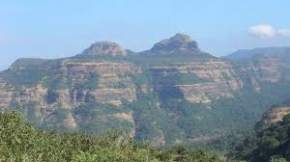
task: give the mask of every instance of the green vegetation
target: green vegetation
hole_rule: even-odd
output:
[[[0,75],[12,84],[16,86],[16,87],[25,85],[26,86],[32,86],[38,83],[43,80],[47,80],[47,78],[51,78],[50,79],[54,78],[53,82],[54,81],[58,80],[57,76],[58,72],[54,71],[57,70],[60,65],[60,60],[53,60],[33,59],[19,59],[7,70],[1,73]]]
[[[191,74],[179,74],[177,75],[178,81],[179,84],[182,85],[186,85],[190,84],[189,85],[197,83],[204,83],[209,81],[205,80],[199,78],[193,73]]]
[[[130,111],[126,108],[122,109],[116,108],[117,107],[107,104],[103,104],[91,103],[89,104],[82,105],[74,110],[73,109],[73,114],[77,115],[82,122],[79,123],[79,128],[80,132],[83,132],[91,134],[93,133],[96,134],[102,134],[108,131],[117,129],[122,130],[125,132],[129,132],[133,127],[132,123],[128,121],[124,120],[118,120],[120,119],[114,117],[114,114],[121,113],[127,113]]]
[[[98,84],[98,78],[99,78],[97,74],[93,73],[91,74],[90,74],[89,78],[85,82],[80,84],[81,85],[77,85],[77,88],[80,89],[96,89]]]
[[[78,134],[60,134],[50,133],[36,129],[31,126],[21,118],[19,114],[14,112],[0,113],[0,161],[22,162],[25,161],[68,162],[70,161],[75,162],[226,162],[219,157],[217,155],[202,151],[191,151],[182,147],[176,147],[164,150],[150,148],[148,145],[140,144],[136,143],[125,135],[121,133],[110,133],[105,136],[84,135]]]
[[[207,60],[215,58],[215,57],[212,56],[205,53],[201,53],[197,55],[179,54],[157,55],[159,54],[147,53],[149,54],[137,54],[131,55],[125,59],[128,61],[136,63],[137,65],[141,65],[144,67],[146,67],[154,65],[170,65],[178,63],[182,63],[183,64],[195,61],[207,61]]]
[[[254,135],[249,135],[248,137],[235,147],[231,154],[234,158],[242,160],[246,160],[250,162],[285,162],[290,160],[290,151],[289,153],[290,147],[290,115],[284,117],[283,121],[274,124],[264,129],[257,129]]]
[[[19,70],[15,71],[11,70],[5,71],[7,72],[3,74],[5,78],[15,85],[33,85],[40,81],[45,75],[43,71],[37,68],[39,67],[35,66],[29,66]],[[20,78],[22,79],[19,79]]]
[[[162,55],[151,53],[142,54],[138,53],[132,53],[134,54],[130,54],[126,57],[120,56],[108,56],[100,55],[90,56],[86,55],[86,56],[82,55],[76,56],[70,59],[74,60],[74,59],[78,61],[79,62],[80,60],[84,62],[97,60],[100,61],[107,61],[128,62],[132,62],[138,65],[145,67],[153,65],[168,65],[183,62],[181,63],[186,63],[194,61],[203,61],[215,58],[215,57],[210,55],[206,53],[198,53],[197,55],[185,54],[179,54],[181,53],[175,54],[170,54]]]
[[[42,82],[41,82],[43,86],[52,90],[65,89],[69,87],[69,86],[66,81],[60,74],[56,74],[55,76],[50,75],[46,75],[46,76],[42,78]]]

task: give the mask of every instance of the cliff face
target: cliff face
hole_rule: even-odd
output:
[[[1,100],[0,105],[0,109],[5,109],[9,108],[10,104],[12,100],[13,91],[13,87],[11,85],[1,78],[0,79],[0,96]]]
[[[284,61],[280,59],[282,58],[268,57],[260,57],[262,58],[257,58],[255,62],[249,62],[246,68],[245,66],[242,70],[249,74],[252,73],[257,74],[250,77],[256,77],[252,79],[256,79],[259,81],[266,82],[270,82],[274,83],[280,81],[284,77],[286,77],[281,74],[283,73],[282,69],[287,67],[287,65],[283,63]]]
[[[290,114],[290,107],[285,106],[281,106],[279,107],[275,107],[271,109],[265,113],[264,114],[262,118],[261,123],[264,125],[269,125],[282,121],[285,116],[289,114]]]
[[[0,93],[1,103],[1,108],[18,107],[24,108],[24,111],[34,116],[39,118],[42,124],[53,121],[56,122],[55,112],[59,109],[66,110],[67,114],[63,118],[62,125],[69,129],[76,129],[82,121],[77,119],[77,116],[70,112],[83,105],[91,103],[107,104],[118,107],[124,102],[132,102],[137,99],[136,90],[136,86],[133,80],[133,76],[142,73],[142,69],[134,64],[126,62],[106,61],[96,61],[73,59],[65,59],[60,61],[58,66],[49,68],[58,68],[51,71],[55,72],[44,76],[32,84],[22,85],[10,85],[4,80],[1,81]],[[7,77],[7,73],[18,73],[19,69],[28,69],[24,66],[29,66],[29,64],[21,67],[11,69],[3,74]],[[133,123],[133,120],[123,119],[122,115],[115,114],[108,117]]]
[[[188,36],[182,34],[178,34],[173,37],[162,41],[154,45],[152,49],[142,52],[129,54],[116,43],[108,42],[98,42],[92,45],[81,54],[73,57],[54,60],[28,59],[21,59],[17,61],[7,70],[0,73],[0,109],[19,109],[33,122],[41,127],[52,129],[97,132],[102,132],[112,129],[124,129],[137,138],[142,139],[150,138],[160,144],[185,142],[185,139],[199,136],[205,126],[210,128],[206,130],[219,131],[232,120],[222,114],[236,115],[242,111],[246,114],[252,110],[242,107],[236,103],[237,98],[245,99],[244,91],[257,95],[262,92],[265,84],[277,85],[281,82],[288,82],[290,78],[290,59],[283,55],[270,55],[255,57],[255,59],[247,60],[242,63],[214,57],[200,50],[196,42]],[[257,101],[253,98],[248,99],[256,105],[262,101]],[[234,121],[239,120],[233,117]],[[209,107],[213,109],[204,109]],[[229,121],[220,121],[224,119]]]
[[[84,62],[66,61],[64,64],[64,75],[70,83],[71,87],[80,87],[80,88],[73,89],[72,94],[72,100],[71,102],[74,107],[81,103],[84,103],[87,97],[90,96],[97,102],[102,103],[106,103],[116,105],[120,105],[122,100],[126,100],[130,102],[136,100],[136,85],[134,85],[132,78],[129,76],[133,76],[142,73],[141,69],[135,65],[130,63],[120,62],[104,61]],[[81,87],[85,85],[92,87]]]
[[[260,120],[256,125],[256,130],[259,131],[266,129],[280,122],[282,122],[285,117],[290,114],[290,107],[288,106],[275,106],[265,112],[262,116]]]
[[[290,81],[290,72],[289,74],[290,66],[289,64],[290,60],[290,48],[266,48],[264,49],[256,49],[242,52],[241,50],[239,53],[240,57],[245,59],[234,60],[233,63],[236,67],[238,75],[245,80],[247,80],[256,91],[258,92],[263,88],[263,84],[280,84],[281,82],[286,83]],[[230,60],[235,55],[230,55]]]
[[[198,60],[186,63],[180,63],[172,64],[165,66],[155,66],[150,69],[155,75],[159,76],[165,76],[160,79],[170,79],[171,82],[173,78],[177,80],[170,85],[163,81],[154,85],[161,89],[170,86],[174,87],[181,91],[184,96],[189,102],[194,103],[209,103],[220,98],[227,97],[234,97],[234,93],[241,89],[243,85],[242,81],[238,78],[231,64],[221,60],[213,58],[210,58],[206,60]]]

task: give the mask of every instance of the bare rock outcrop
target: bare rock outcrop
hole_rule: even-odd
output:
[[[85,51],[81,54],[84,55],[97,56],[97,55],[114,56],[126,56],[127,54],[127,52],[120,47],[117,43],[113,42],[104,41],[102,42],[97,42],[91,45],[88,49],[84,50]]]
[[[269,125],[282,121],[285,116],[289,114],[290,114],[290,107],[286,106],[282,106],[280,107],[275,107],[266,112],[263,116],[261,121],[259,122],[264,125]]]
[[[199,50],[198,46],[197,42],[193,41],[190,36],[181,33],[177,33],[176,35],[168,39],[163,40],[155,44],[151,50],[149,51],[156,54],[193,54],[198,53],[200,52],[200,48]]]
[[[171,86],[180,89],[184,96],[189,102],[194,103],[210,103],[214,100],[217,100],[221,98],[230,98],[234,97],[235,93],[242,89],[243,85],[243,81],[238,77],[231,64],[225,62],[217,59],[209,59],[205,60],[197,60],[192,62],[186,63],[181,63],[166,65],[159,66],[155,66],[151,68],[152,71],[156,71],[154,75],[174,76],[173,78],[178,80],[179,75],[185,75],[189,77],[195,76],[195,80],[190,81],[186,84],[177,82],[170,85],[164,84],[164,81],[157,87],[167,86]]]

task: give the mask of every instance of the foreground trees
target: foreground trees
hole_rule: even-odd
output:
[[[283,121],[271,125],[271,126],[264,128],[257,128],[255,134],[248,137],[237,146],[231,154],[234,158],[246,160],[252,162],[285,162],[290,160],[290,114],[284,117]]]
[[[222,162],[224,161],[217,156],[203,151],[190,151],[182,147],[177,147],[161,150],[151,148],[146,145],[141,145],[136,143],[131,139],[119,133],[111,133],[105,136],[101,136],[74,134],[64,134],[50,133],[34,128],[23,119],[19,114],[14,112],[4,113],[0,113],[0,161],[23,162],[41,161],[52,162],[63,162],[67,161],[80,162]]]

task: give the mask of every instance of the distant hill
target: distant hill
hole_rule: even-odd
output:
[[[270,47],[266,48],[259,48],[247,50],[239,50],[229,55],[224,57],[228,59],[237,61],[238,60],[247,60],[251,59],[255,57],[262,56],[275,56],[290,55],[290,47]]]

